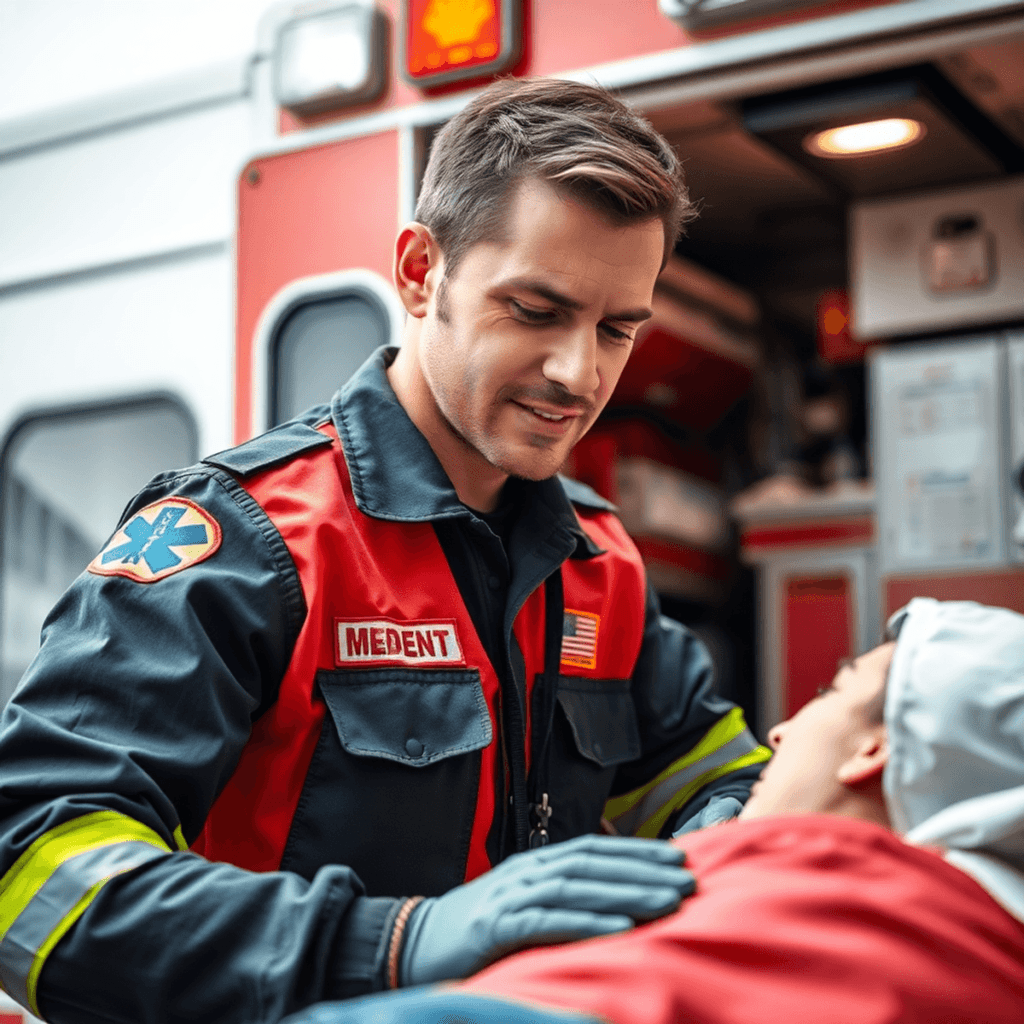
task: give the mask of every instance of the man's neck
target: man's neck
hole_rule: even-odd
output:
[[[400,403],[413,423],[425,437],[449,478],[460,500],[471,509],[486,513],[494,511],[499,502],[502,489],[509,476],[493,466],[455,434],[442,416],[422,375],[415,371],[413,350],[402,348],[387,371],[389,381]]]

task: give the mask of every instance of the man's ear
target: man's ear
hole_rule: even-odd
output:
[[[393,275],[396,288],[407,311],[413,317],[421,318],[426,315],[432,294],[443,273],[440,251],[428,228],[416,222],[407,225],[401,230],[396,241]]]
[[[854,754],[837,769],[837,780],[850,788],[863,788],[880,783],[883,770],[888,760],[888,748],[887,733],[884,726],[879,726],[860,741]]]

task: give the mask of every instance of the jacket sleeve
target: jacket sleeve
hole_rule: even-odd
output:
[[[714,694],[712,661],[704,645],[684,626],[662,615],[654,590],[648,585],[642,646],[631,684],[641,740],[641,757],[620,767],[603,816],[621,833],[651,837],[666,836],[713,801],[731,796],[743,804],[770,753],[749,731],[740,708]]]
[[[221,1024],[270,1022],[318,1000],[346,997],[383,987],[387,940],[400,900],[366,898],[360,879],[346,866],[325,867],[311,881],[286,872],[255,873],[188,853],[249,736],[252,723],[274,699],[306,611],[294,565],[281,537],[250,496],[227,473],[202,466],[157,478],[127,509],[121,524],[142,523],[138,510],[172,495],[187,498],[220,524],[221,545],[211,556],[151,583],[85,571],[61,599],[45,623],[41,649],[0,720],[0,983],[35,1014],[58,1024],[216,1020]]]

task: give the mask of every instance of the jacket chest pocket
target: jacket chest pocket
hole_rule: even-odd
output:
[[[586,759],[603,768],[610,767],[636,759],[642,753],[636,711],[630,689],[630,679],[596,679],[559,676],[557,700],[569,724],[577,751]]]
[[[410,669],[371,670],[319,673],[317,682],[344,749],[353,756],[384,759],[411,767],[423,767],[488,746],[492,738],[492,724],[477,669],[448,670]]]
[[[601,814],[609,795],[617,766],[638,758],[642,752],[637,716],[628,679],[600,679],[560,676],[552,732],[551,759],[548,773],[551,802],[555,810],[551,828],[552,839],[561,840],[599,830]]]
[[[370,895],[435,895],[463,881],[480,780],[480,752],[493,741],[492,724],[478,669],[386,669],[319,671],[315,682],[327,708],[320,736],[309,768],[281,866],[309,877],[324,863],[346,863],[358,873]]]

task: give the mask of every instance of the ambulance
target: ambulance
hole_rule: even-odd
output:
[[[0,124],[0,696],[6,702],[35,651],[46,610],[107,540],[128,497],[152,475],[239,442],[330,396],[377,346],[398,341],[403,313],[390,281],[393,238],[412,215],[435,132],[495,76],[557,76],[607,86],[648,117],[679,151],[700,213],[658,282],[655,310],[608,409],[565,468],[617,503],[667,607],[709,641],[726,695],[742,703],[761,735],[832,676],[837,660],[878,643],[886,616],[915,594],[976,599],[1024,610],[1024,561],[1013,539],[1019,464],[1024,456],[1024,2],[992,0],[297,0],[268,6],[246,57],[123,93]]]

